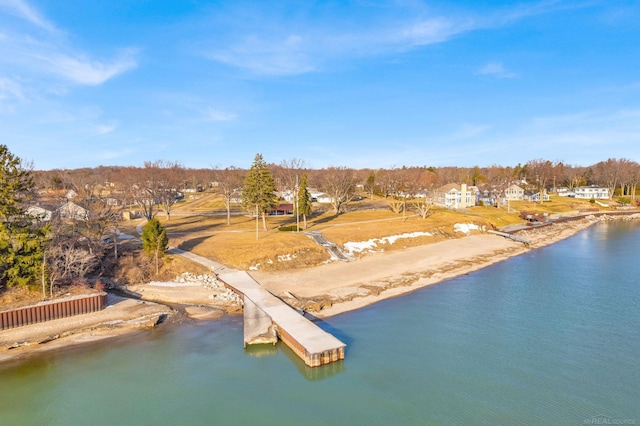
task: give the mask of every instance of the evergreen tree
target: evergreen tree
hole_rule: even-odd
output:
[[[22,160],[11,153],[5,145],[0,145],[0,287],[24,286],[37,283],[37,279],[41,274],[45,240],[47,229],[34,224],[26,214],[26,204],[31,197],[34,187],[33,179],[29,170],[23,166]]]
[[[277,199],[274,179],[261,154],[256,154],[253,163],[244,180],[242,191],[243,205],[249,211],[254,211],[256,215],[256,222],[258,219],[258,214],[262,216],[264,230],[267,230],[266,221],[266,215],[277,203]],[[256,226],[256,240],[258,237],[257,224]]]
[[[159,274],[159,258],[167,251],[168,240],[165,229],[156,218],[151,218],[145,225],[142,230],[143,250],[155,259],[156,269],[156,274]]]
[[[370,197],[372,200],[374,195],[376,184],[376,173],[372,170],[366,180],[366,187],[370,195]]]
[[[297,197],[296,205],[294,207],[296,210],[296,214],[300,214],[303,216],[304,228],[305,230],[307,227],[307,216],[311,215],[313,206],[312,205],[311,196],[308,190],[308,178],[306,173],[304,173],[301,178],[298,190]]]

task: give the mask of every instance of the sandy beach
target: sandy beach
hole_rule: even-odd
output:
[[[271,292],[295,307],[322,318],[357,309],[387,298],[399,296],[429,285],[435,284],[457,276],[469,273],[531,250],[551,244],[573,235],[599,221],[594,217],[522,231],[518,234],[532,241],[529,246],[498,235],[482,233],[401,250],[366,255],[356,261],[346,263],[334,262],[310,269],[282,272],[251,272],[252,277]]]
[[[269,272],[251,271],[253,278],[271,292],[296,308],[322,318],[357,309],[387,298],[395,297],[461,275],[469,273],[528,251],[537,249],[569,237],[603,219],[590,217],[568,222],[524,230],[518,234],[531,242],[529,246],[498,235],[480,233],[411,248],[364,255],[357,260],[348,262],[333,262],[313,268],[281,272]],[[129,291],[136,293],[142,300],[129,299],[111,296],[110,306],[102,311],[8,330],[0,331],[0,362],[48,350],[85,343],[130,333],[155,326],[159,319],[173,316],[177,311],[167,306],[179,304],[184,307],[182,314],[196,319],[211,320],[230,312],[240,312],[237,302],[232,303],[220,297],[222,290],[215,286],[198,286],[182,284],[168,285],[149,285],[130,286]]]

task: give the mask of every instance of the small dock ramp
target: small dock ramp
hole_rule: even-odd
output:
[[[244,346],[256,344],[276,344],[278,340],[275,328],[270,317],[246,296],[244,296],[243,304],[244,318]]]
[[[304,233],[313,239],[320,245],[326,248],[329,252],[332,258],[342,261],[347,262],[352,258],[345,253],[334,243],[328,240],[321,232],[317,231],[309,231]]]
[[[514,240],[515,241],[522,243],[526,246],[530,246],[530,240],[520,236],[505,232],[490,230],[487,232],[490,233],[497,235]]]
[[[260,334],[266,324],[262,313],[269,317],[277,336],[299,356],[308,366],[313,367],[319,366],[344,359],[344,349],[346,345],[334,336],[326,332],[298,313],[292,308],[263,288],[244,271],[221,272],[217,277],[233,290],[245,296],[245,312],[249,300],[250,321],[256,320],[257,326],[249,331]],[[245,334],[245,345],[247,339]],[[247,318],[245,313],[245,322]]]

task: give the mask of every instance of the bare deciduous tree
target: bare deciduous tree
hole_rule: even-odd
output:
[[[610,196],[613,196],[615,189],[620,181],[621,168],[621,164],[620,160],[610,158],[605,161],[601,161],[592,167],[593,175],[594,179],[601,185],[606,186],[609,190]]]
[[[618,159],[619,177],[620,196],[632,196],[633,191],[635,191],[631,189],[635,186],[634,182],[636,178],[637,173],[638,163],[627,159]]]
[[[323,190],[331,197],[331,204],[335,214],[337,215],[341,213],[349,202],[352,201],[355,191],[356,183],[353,170],[343,166],[341,167],[330,167],[324,171]]]
[[[305,161],[297,158],[294,158],[282,161],[276,175],[276,180],[279,185],[278,190],[281,191],[287,190],[294,191],[299,182],[300,178],[306,167]]]
[[[432,211],[433,204],[430,199],[423,198],[425,199],[416,199],[412,201],[412,207],[415,212],[419,216],[423,219],[425,219],[431,215]]]
[[[540,196],[540,202],[544,201],[543,194],[547,187],[549,182],[552,178],[553,174],[553,165],[550,160],[536,159],[528,162],[526,166],[529,172],[530,181],[539,192]]]
[[[145,163],[145,169],[149,175],[149,182],[153,182],[156,184],[147,186],[147,191],[151,192],[154,200],[160,204],[165,213],[167,220],[170,220],[172,207],[177,201],[177,194],[183,180],[184,171],[182,166],[177,162],[166,161],[158,160],[158,161]]]
[[[227,214],[227,225],[231,225],[231,208],[232,204],[235,199],[241,199],[241,194],[239,189],[242,185],[243,175],[243,171],[235,168],[227,168],[223,169],[213,169],[214,189],[218,194],[222,196],[223,202],[225,206]]]
[[[99,265],[99,261],[98,257],[79,245],[77,240],[70,236],[59,233],[48,247],[46,254],[46,268],[49,285],[49,294],[52,295],[54,287],[57,283],[70,281],[77,278],[83,278],[89,273],[93,271]]]

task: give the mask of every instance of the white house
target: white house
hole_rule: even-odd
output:
[[[292,190],[287,189],[287,190],[282,191],[279,196],[284,200],[290,202],[294,201],[295,199],[295,192]]]
[[[524,198],[524,193],[525,193],[524,189],[517,185],[514,184],[510,186],[505,190],[504,198],[507,200],[514,201],[522,201]]]
[[[318,203],[332,203],[333,201],[333,197],[325,193],[315,193],[317,194],[312,194],[312,200],[316,199]]]
[[[574,198],[576,197],[576,195],[574,191],[566,187],[559,187],[561,188],[557,188],[557,194],[558,196]]]
[[[460,209],[474,206],[476,202],[475,192],[469,188],[468,188],[466,184],[449,184],[439,188],[435,191],[434,204],[447,208]]]
[[[67,202],[57,209],[56,213],[60,218],[65,219],[80,220],[85,221],[89,219],[89,211],[75,203],[71,202]]]
[[[579,187],[574,189],[575,194],[575,198],[588,199],[610,199],[609,189],[607,188],[598,187],[594,185],[590,186],[585,186]]]
[[[26,211],[27,215],[35,219],[38,219],[44,221],[50,221],[52,217],[52,211],[43,208],[38,206],[30,206]]]
[[[540,202],[540,192],[535,192],[537,193],[530,193],[524,197],[526,198],[526,199],[533,202]],[[543,201],[548,201],[551,199],[545,189],[543,192]]]

